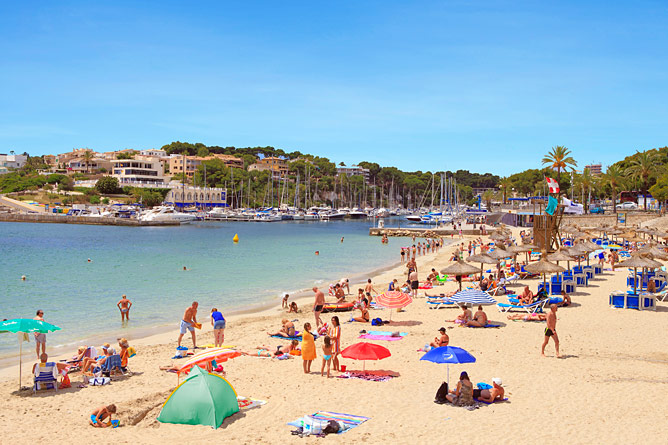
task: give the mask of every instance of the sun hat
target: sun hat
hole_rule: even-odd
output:
[[[499,386],[502,386],[502,379],[497,377],[496,377],[492,379],[493,383],[494,383]]]
[[[105,343],[102,345],[102,349],[107,349],[111,346],[110,345],[109,343]]]

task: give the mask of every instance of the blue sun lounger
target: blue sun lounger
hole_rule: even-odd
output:
[[[501,303],[497,303],[497,307],[500,312],[509,312],[514,309],[523,310],[530,314],[537,312],[542,312],[544,307],[550,299],[543,299],[530,304],[523,304]]]

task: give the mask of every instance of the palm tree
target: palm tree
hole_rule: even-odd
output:
[[[577,163],[571,155],[571,151],[563,146],[555,146],[543,157],[542,162],[543,165],[547,165],[557,173],[556,179],[558,183],[561,179],[560,175],[562,171],[566,171],[570,168],[572,171],[577,165]],[[561,188],[559,194],[561,193]]]
[[[487,190],[482,194],[482,198],[485,202],[487,207],[487,212],[491,212],[492,205],[492,201],[494,197],[494,195],[493,191],[489,190]]]
[[[616,205],[616,201],[618,190],[624,186],[625,180],[624,173],[617,165],[613,165],[608,168],[606,172],[602,177],[603,183],[606,185],[610,186],[612,195],[613,207],[615,213],[617,213]]]
[[[511,190],[513,183],[508,176],[500,179],[499,183],[499,187],[501,190],[503,198],[503,203],[506,204],[507,200],[507,193]]]
[[[93,158],[93,154],[91,150],[87,149],[83,154],[83,160],[86,166],[86,171],[89,172],[89,166],[90,162]]]
[[[659,161],[658,153],[650,150],[642,152],[637,151],[636,155],[634,155],[625,171],[626,175],[635,181],[639,181],[642,185],[642,190],[644,198],[644,210],[647,211],[647,201],[646,196],[648,188],[649,179],[657,172],[657,165]]]

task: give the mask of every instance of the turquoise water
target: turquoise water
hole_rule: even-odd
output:
[[[0,319],[33,318],[37,309],[44,309],[46,321],[60,326],[62,330],[48,335],[48,346],[71,345],[106,334],[113,338],[172,323],[176,332],[183,310],[195,300],[200,303],[201,319],[215,306],[224,312],[277,300],[281,292],[291,292],[345,277],[352,277],[399,261],[400,240],[391,238],[389,245],[382,245],[379,237],[369,237],[369,221],[332,221],[327,222],[225,223],[202,222],[176,227],[130,227],[13,223],[0,223],[0,281],[3,285],[0,301]],[[116,302],[126,293],[133,303],[130,325],[122,327]],[[0,334],[0,357],[17,353],[17,340],[15,334]],[[241,237],[238,245],[231,242],[235,232]],[[24,347],[32,351],[32,342]]]

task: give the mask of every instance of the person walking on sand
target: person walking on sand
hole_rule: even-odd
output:
[[[196,342],[196,337],[194,325],[197,323],[196,318],[197,310],[198,306],[198,302],[194,301],[192,305],[185,310],[183,317],[180,324],[180,334],[178,338],[178,345],[180,348],[182,339],[187,330],[189,330],[191,334],[193,343],[193,349],[197,349]]]
[[[40,357],[40,344],[42,350],[41,354],[46,354],[45,347],[46,349],[46,334],[44,333],[34,332],[34,336],[36,345],[36,353],[38,360]],[[44,321],[44,312],[40,309],[36,311],[36,315],[34,318],[34,320]]]
[[[551,311],[547,314],[547,318],[546,320],[547,326],[545,330],[544,342],[543,342],[541,351],[541,355],[545,358],[545,348],[549,341],[550,337],[552,337],[554,341],[556,353],[556,357],[560,358],[561,356],[559,352],[559,341],[558,336],[556,330],[556,325],[557,319],[556,315],[557,311],[557,305],[553,303],[550,307]]]
[[[122,322],[125,321],[129,321],[129,311],[132,305],[132,302],[128,299],[126,295],[124,294],[121,299],[121,300],[118,301],[117,306],[119,309],[121,314]]]
[[[370,304],[373,300],[371,293],[372,292],[377,295],[378,293],[373,286],[372,282],[373,281],[369,278],[366,285],[365,286],[365,294],[369,301]]]
[[[315,294],[315,298],[313,306],[313,310],[315,317],[316,326],[316,330],[319,329],[320,325],[324,323],[321,321],[320,315],[324,307],[325,301],[325,297],[323,293],[317,287],[313,287],[313,291]]]

